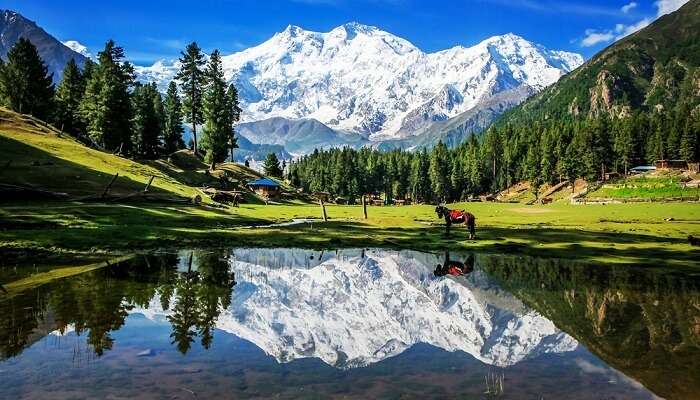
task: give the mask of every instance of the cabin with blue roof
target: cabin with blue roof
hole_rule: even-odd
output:
[[[273,198],[278,197],[281,193],[281,185],[277,182],[271,179],[267,178],[263,178],[248,182],[247,186],[257,194],[264,198]]]

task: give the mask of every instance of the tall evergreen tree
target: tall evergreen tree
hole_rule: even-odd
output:
[[[193,131],[194,153],[198,155],[197,130],[197,125],[204,123],[203,98],[203,87],[205,83],[204,68],[205,62],[203,53],[196,42],[191,42],[186,48],[185,52],[182,52],[179,60],[181,64],[181,68],[176,77],[180,82],[183,95],[183,110],[186,121],[192,124]]]
[[[631,120],[628,118],[621,122],[621,126],[616,131],[613,146],[617,159],[622,165],[622,172],[626,175],[629,169],[630,165],[634,158],[635,145],[632,130]]]
[[[135,146],[135,152],[138,156],[150,159],[154,159],[158,157],[161,143],[161,121],[157,107],[160,102],[155,100],[156,96],[160,99],[160,95],[154,85],[146,85],[136,84],[132,96],[132,104],[133,116],[132,120],[133,138],[133,142]]]
[[[234,161],[234,149],[239,147],[235,133],[235,124],[239,121],[242,110],[239,105],[238,92],[234,85],[230,84],[227,90],[226,97],[228,102],[227,107],[229,113],[228,118],[228,123],[230,126],[230,136],[229,140],[230,156],[231,163]]]
[[[83,132],[83,128],[78,113],[78,108],[83,96],[85,89],[85,83],[83,76],[74,59],[71,59],[66,65],[63,71],[62,79],[56,91],[54,101],[55,105],[54,114],[54,125],[63,131],[76,135]]]
[[[283,172],[280,166],[280,162],[275,153],[269,153],[265,159],[263,167],[265,174],[269,176],[281,178],[283,174]]]
[[[113,40],[109,40],[102,51],[98,53],[99,64],[95,65],[86,84],[85,93],[79,107],[79,113],[88,134],[96,144],[109,151],[120,151],[126,154],[130,153],[132,149],[131,120],[131,104],[129,90],[134,80],[134,71],[130,63],[124,61],[124,50],[115,44]]]
[[[430,176],[432,191],[437,201],[445,201],[448,199],[450,192],[450,161],[447,146],[440,141],[433,149],[430,156],[429,176]]]
[[[183,123],[183,115],[182,106],[175,81],[171,81],[166,94],[164,104],[164,143],[165,149],[168,154],[172,153],[185,147],[184,141],[182,136],[184,132]]]
[[[211,170],[215,169],[216,163],[223,162],[226,158],[230,144],[232,133],[231,109],[229,99],[226,93],[226,86],[220,52],[216,49],[211,55],[205,71],[206,85],[203,99],[204,123],[201,147],[205,154],[204,161],[211,164]]]
[[[0,69],[0,98],[3,104],[14,111],[32,115],[40,119],[47,120],[51,115],[54,95],[53,74],[48,74],[48,69],[41,58],[35,46],[28,39],[20,38],[7,54],[7,61]]]
[[[410,191],[412,198],[415,202],[426,202],[430,200],[431,196],[429,195],[430,191],[429,168],[429,160],[427,152],[424,148],[421,152],[414,156],[411,164],[410,187]]]
[[[700,132],[700,120],[695,120],[692,118],[688,118],[681,139],[679,153],[680,157],[688,162],[693,162],[697,161],[699,157],[698,152],[698,135]]]

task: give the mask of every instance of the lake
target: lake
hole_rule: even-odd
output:
[[[131,399],[277,398],[284,399],[366,398],[553,399],[692,399],[700,392],[700,280],[696,274],[643,268],[580,264],[567,261],[473,254],[439,254],[371,249],[348,249],[324,252],[298,249],[214,249],[131,255],[107,260],[93,259],[62,266],[36,264],[0,266],[0,399],[69,399],[90,398]]]

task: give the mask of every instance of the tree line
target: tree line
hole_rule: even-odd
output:
[[[16,112],[30,114],[103,150],[137,158],[155,159],[186,147],[183,138],[185,121],[193,127],[193,148],[196,155],[201,151],[204,159],[213,168],[229,156],[237,146],[234,125],[240,118],[241,110],[238,103],[238,94],[233,84],[226,85],[220,52],[216,49],[206,60],[202,50],[193,41],[180,56],[181,68],[163,97],[154,83],[144,84],[136,81],[133,66],[125,60],[124,50],[109,39],[95,61],[87,59],[81,69],[73,58],[65,65],[59,85],[54,86],[53,78],[33,43],[21,37],[7,54],[6,61],[0,60],[0,103]],[[200,141],[197,136],[197,125],[203,125]]]
[[[697,162],[699,154],[700,119],[689,110],[680,108],[669,112],[658,111],[651,113],[637,112],[622,118],[612,118],[605,115],[589,119],[537,120],[515,124],[496,124],[480,135],[473,135],[454,149],[449,149],[442,142],[431,148],[413,152],[398,150],[384,152],[367,148],[356,150],[348,148],[317,151],[290,164],[286,177],[292,184],[309,192],[324,192],[353,201],[367,193],[383,194],[388,198],[409,198],[417,202],[458,201],[486,193],[496,193],[518,182],[529,181],[536,197],[543,185],[581,178],[591,181],[601,180],[609,172],[627,173],[633,166],[652,164],[659,159],[683,159],[689,162]]]

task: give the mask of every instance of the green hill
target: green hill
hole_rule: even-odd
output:
[[[686,110],[696,109],[700,101],[700,30],[700,0],[691,0],[676,12],[663,16],[649,26],[619,41],[602,51],[576,70],[564,77],[558,82],[507,114],[503,121],[512,122],[534,118],[577,118],[593,117],[603,114],[615,116],[624,116],[636,111],[672,110],[682,108]]]
[[[0,182],[67,194],[72,198],[100,194],[116,174],[120,174],[109,191],[113,195],[127,194],[144,189],[153,176],[150,192],[187,198],[201,193],[196,187],[218,184],[222,175],[235,182],[243,183],[262,176],[257,172],[238,164],[224,163],[214,172],[208,174],[206,165],[185,150],[173,154],[169,159],[141,161],[132,160],[87,147],[68,135],[62,134],[46,123],[31,117],[0,108],[0,160],[6,160],[0,164]]]

